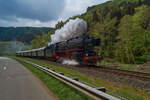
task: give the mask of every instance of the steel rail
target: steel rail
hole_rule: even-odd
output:
[[[137,72],[125,70],[111,68],[103,67],[95,66],[97,67],[91,67],[91,69],[95,69],[97,71],[109,72],[110,73],[122,75],[127,76],[136,77],[138,79],[145,81],[150,81],[150,74],[149,73]]]

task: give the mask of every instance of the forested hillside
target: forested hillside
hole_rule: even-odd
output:
[[[45,33],[49,33],[47,32],[51,30],[54,28],[42,27],[0,27],[0,41],[21,41],[26,43],[30,43],[30,41],[34,39],[34,35]]]
[[[122,62],[123,63],[141,63],[145,62],[150,61],[150,11],[150,0],[113,0],[107,2],[103,4],[96,5],[87,9],[87,12],[81,15],[72,17],[73,19],[77,17],[83,18],[83,19],[87,21],[88,25],[88,34],[91,34],[93,37],[102,39],[101,40],[101,45],[97,48],[99,48],[99,54],[103,56],[103,58],[107,58]],[[59,22],[56,26],[57,29],[62,27],[68,20],[65,22]]]

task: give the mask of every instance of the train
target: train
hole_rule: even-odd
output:
[[[16,56],[27,57],[38,58],[42,59],[46,59],[50,61],[53,61],[61,63],[64,60],[62,59],[67,59],[72,60],[72,59],[78,62],[80,63],[78,64],[90,65],[94,65],[98,60],[102,60],[101,59],[100,55],[97,54],[95,49],[97,49],[94,47],[100,45],[100,39],[94,39],[93,37],[86,34],[83,34],[82,36],[74,38],[72,38],[68,40],[52,44],[49,44],[51,45],[36,49],[21,51],[20,51],[16,53]]]

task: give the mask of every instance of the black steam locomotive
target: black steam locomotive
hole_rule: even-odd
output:
[[[20,51],[16,53],[16,56],[31,57],[38,58],[47,59],[51,61],[57,61],[61,62],[63,58],[68,59],[73,59],[79,62],[80,64],[93,65],[97,62],[96,61],[101,59],[100,56],[97,55],[94,47],[100,44],[100,40],[98,39],[94,39],[90,36],[86,34],[84,34],[80,37],[78,37],[70,39],[66,41],[61,42],[54,44],[52,44],[46,47],[44,47],[37,49],[30,50],[24,51]]]

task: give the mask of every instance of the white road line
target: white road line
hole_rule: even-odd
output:
[[[4,65],[3,70],[6,70],[8,68],[5,66]]]

